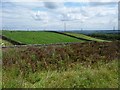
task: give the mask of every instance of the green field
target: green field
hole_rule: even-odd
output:
[[[27,31],[3,31],[3,35],[15,41],[21,42],[25,44],[46,44],[55,43],[70,42],[84,42],[84,40],[81,40],[67,36],[64,35],[51,32],[46,32],[40,31],[42,32],[36,31],[29,31],[31,32]]]
[[[99,39],[89,36],[83,34],[75,33],[66,32],[65,34],[66,34],[77,37],[77,38],[71,37],[66,35],[61,34],[52,32],[36,31],[2,31],[2,34],[8,38],[15,41],[25,44],[48,44],[59,43],[74,42],[85,42],[87,40],[94,41],[103,42],[108,40],[105,40]],[[7,43],[4,41],[7,45],[11,45],[7,42]],[[76,39],[79,38],[82,38],[80,39]]]
[[[77,33],[66,32],[66,34],[74,36],[80,38],[93,41],[103,41],[101,42],[106,41],[106,40],[99,39],[88,36],[83,34]]]

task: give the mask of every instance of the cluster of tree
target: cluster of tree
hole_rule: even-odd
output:
[[[95,34],[91,34],[90,36],[102,39],[109,40],[120,40],[120,34],[119,33],[117,34],[105,34],[97,33],[93,33]]]

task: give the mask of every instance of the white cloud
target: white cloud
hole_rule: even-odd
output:
[[[69,7],[65,6],[64,2],[57,2],[59,3],[51,2],[36,2],[30,3],[32,2],[27,3],[21,2],[11,2],[15,5],[13,5],[9,7],[8,6],[7,4],[4,8],[3,6],[3,26],[14,28],[25,28],[42,29],[46,28],[49,29],[53,29],[51,28],[58,29],[63,29],[63,22],[61,21],[66,21],[71,29],[82,28],[80,27],[89,28],[99,28],[97,27],[106,28],[111,28],[111,26],[116,24],[117,22],[117,6],[115,6],[109,7],[103,4],[101,4],[97,5],[97,7],[93,5],[84,6],[76,7]]]
[[[47,12],[36,11],[38,12],[33,12],[33,17],[35,20],[42,21],[48,21],[50,18]]]

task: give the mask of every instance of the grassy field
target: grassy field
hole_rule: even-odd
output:
[[[118,88],[118,61],[120,58],[118,58],[120,55],[120,51],[117,46],[120,42],[84,42],[86,43],[73,44],[62,46],[58,46],[38,47],[32,47],[10,48],[4,48],[2,52],[3,52],[3,72],[2,79],[3,77],[2,86],[4,88]]]
[[[55,43],[70,42],[83,42],[83,40],[76,39],[71,37],[55,33],[49,32],[41,32],[35,31],[37,32],[32,31],[28,32],[30,31],[3,31],[3,33],[2,34],[11,39],[16,41],[21,42],[25,44],[46,44]]]
[[[76,37],[85,39],[93,41],[103,41],[101,42],[105,41],[107,40],[104,40],[95,38],[82,34],[69,32],[66,32],[66,34],[71,35]]]

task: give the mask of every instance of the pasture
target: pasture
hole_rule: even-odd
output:
[[[44,32],[40,31],[42,32],[36,31],[3,31],[3,35],[7,37],[8,38],[12,39],[12,40],[20,42],[26,44],[45,44],[58,43],[73,42],[83,42],[85,41],[81,40],[67,36],[51,32],[46,32],[42,31]]]
[[[50,32],[46,31],[3,31],[3,35],[8,38],[17,42],[25,44],[51,44],[62,43],[77,42],[84,42],[91,41],[104,42],[108,40],[104,40],[95,38],[82,34],[74,33],[66,32],[62,33],[49,31]],[[8,45],[10,45],[9,43]]]

